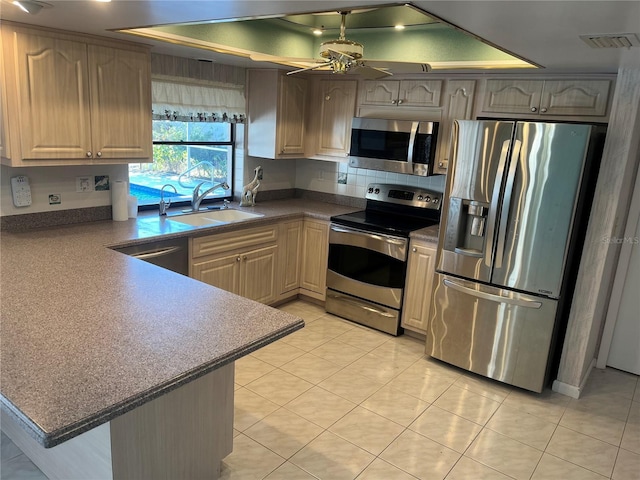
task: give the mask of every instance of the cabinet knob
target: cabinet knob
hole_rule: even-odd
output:
[[[535,107],[531,107],[531,112],[536,112],[537,110],[537,108]]]
[[[102,152],[98,151],[100,152],[96,152],[98,153],[96,154],[99,159],[102,155]]]
[[[236,259],[237,262],[240,262],[241,260],[241,259],[239,255]]]
[[[403,100],[399,99],[397,103],[398,103],[398,105],[402,104],[403,102]]]
[[[86,157],[90,158],[92,157],[92,153],[93,152],[89,151],[87,152],[86,153]]]
[[[331,97],[330,95],[326,95],[325,98],[326,101],[328,101],[332,98]]]
[[[545,107],[543,107],[539,110],[543,113],[546,113],[547,112],[547,108]]]
[[[415,247],[413,247],[412,250],[412,252],[417,252],[417,248]]]
[[[245,261],[247,260],[247,256],[243,256],[242,260],[243,258],[243,261]]]
[[[397,102],[397,100],[392,100],[391,102],[394,106]]]

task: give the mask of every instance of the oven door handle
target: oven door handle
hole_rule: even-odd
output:
[[[342,225],[331,224],[330,228],[329,245],[344,245],[358,247],[377,252],[405,262],[407,257],[407,248],[408,242],[406,238],[398,237],[341,226]]]

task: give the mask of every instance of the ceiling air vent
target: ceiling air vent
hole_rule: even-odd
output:
[[[640,39],[637,34],[630,33],[626,34],[610,34],[588,35],[580,35],[579,38],[585,42],[589,47],[598,49],[605,48],[629,48],[631,47],[640,46]]]

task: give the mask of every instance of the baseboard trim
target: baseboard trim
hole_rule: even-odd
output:
[[[576,399],[580,398],[580,397],[584,390],[586,384],[589,378],[590,374],[595,367],[596,359],[594,358],[581,381],[579,386],[572,385],[556,380],[555,379],[552,385],[552,390],[556,392]]]

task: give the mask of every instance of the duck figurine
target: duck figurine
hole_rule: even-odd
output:
[[[262,177],[262,168],[263,167],[259,166],[254,169],[254,177],[252,181],[243,187],[243,192],[241,198],[240,205],[241,207],[250,206],[255,206],[255,200],[257,195],[257,191],[260,185],[259,179],[263,178]]]

